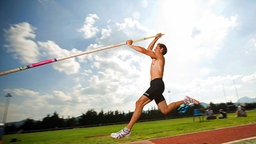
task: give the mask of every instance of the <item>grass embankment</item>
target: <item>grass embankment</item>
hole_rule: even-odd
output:
[[[5,135],[4,138],[4,143],[9,144],[11,139],[15,138],[19,140],[16,144],[62,144],[66,143],[71,144],[115,144],[134,141],[151,139],[156,138],[176,135],[201,131],[214,129],[235,126],[247,124],[256,123],[256,111],[248,111],[248,117],[236,118],[234,113],[228,115],[228,119],[206,120],[202,122],[198,122],[198,118],[194,123],[192,118],[186,118],[163,120],[159,121],[143,122],[137,123],[134,127],[132,134],[129,138],[118,140],[113,139],[109,137],[110,133],[118,131],[125,126],[124,124],[118,125],[103,126],[99,127],[83,128],[79,128],[64,130],[55,131],[41,132],[23,134]]]

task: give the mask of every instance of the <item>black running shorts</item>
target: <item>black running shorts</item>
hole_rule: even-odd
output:
[[[155,78],[157,79],[153,79],[150,83],[150,85],[149,89],[143,94],[146,96],[151,100],[153,100],[154,99],[156,103],[157,104],[165,100],[164,96],[161,94],[164,92],[165,86],[163,81],[162,78]]]

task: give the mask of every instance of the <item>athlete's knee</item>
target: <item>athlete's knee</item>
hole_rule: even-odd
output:
[[[141,101],[140,99],[136,101],[136,108],[143,108],[143,101]]]
[[[168,113],[167,109],[160,109],[161,113],[165,115],[167,115],[169,112]]]
[[[157,102],[158,108],[162,114],[167,115],[169,113],[168,108],[168,107],[165,101],[162,101],[158,103]]]

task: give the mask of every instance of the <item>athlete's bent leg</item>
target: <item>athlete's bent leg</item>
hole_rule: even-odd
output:
[[[163,101],[158,103],[158,107],[160,111],[164,114],[167,114],[177,108],[182,104],[184,104],[184,100],[173,102],[167,105],[166,101],[165,100]]]

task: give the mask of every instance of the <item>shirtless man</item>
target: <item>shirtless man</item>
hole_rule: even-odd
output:
[[[155,38],[149,45],[147,49],[143,48],[144,47],[132,45],[134,41],[130,40],[127,40],[126,43],[129,47],[137,51],[150,57],[151,57],[152,61],[150,70],[150,74],[151,78],[150,87],[136,102],[136,107],[133,114],[131,119],[127,126],[123,129],[116,133],[112,133],[111,136],[113,138],[118,139],[122,138],[127,137],[131,134],[131,130],[134,125],[141,115],[144,106],[153,100],[155,100],[156,103],[158,107],[163,114],[167,114],[171,111],[175,109],[182,104],[196,104],[200,103],[196,100],[187,96],[186,96],[184,100],[173,102],[167,105],[166,101],[162,94],[164,91],[164,87],[165,89],[164,83],[162,79],[163,78],[165,61],[164,55],[167,53],[167,49],[165,45],[160,43],[159,42],[154,50],[153,51],[154,46],[157,41],[163,34],[159,33]]]

